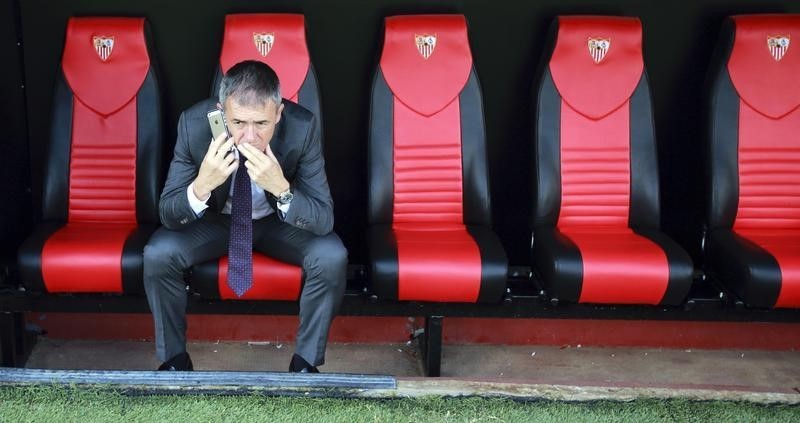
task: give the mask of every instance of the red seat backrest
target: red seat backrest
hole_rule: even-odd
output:
[[[793,45],[800,42],[800,15],[752,15],[732,17],[735,29],[734,40],[727,64],[730,80],[739,98],[738,113],[738,199],[733,227],[738,230],[767,229],[800,229],[800,81],[800,46]]]
[[[223,74],[235,64],[244,60],[257,60],[267,64],[274,69],[280,80],[283,98],[298,102],[298,93],[309,71],[310,61],[306,41],[304,16],[299,14],[233,14],[226,16],[222,50],[220,56],[220,69]],[[217,95],[216,90],[212,94]]]
[[[137,96],[150,70],[150,62],[144,38],[144,18],[71,18],[68,24],[62,67],[65,79],[73,95],[71,145],[69,161],[68,222],[108,222],[133,223],[137,222],[136,197],[137,143]]]
[[[472,68],[472,63],[465,18],[459,15],[399,16],[387,18],[384,46],[380,62],[380,70],[393,97],[393,134],[393,178],[392,221],[394,225],[431,225],[435,227],[463,224],[462,127],[459,96],[467,84]]]
[[[555,139],[538,139],[539,144],[553,143],[557,156],[550,158],[541,156],[540,160],[560,160],[560,170],[555,179],[540,177],[538,182],[548,184],[560,180],[560,203],[557,210],[546,213],[557,217],[556,224],[560,228],[593,226],[608,227],[628,227],[631,221],[632,193],[632,171],[635,137],[632,133],[631,114],[644,114],[647,120],[651,120],[650,110],[633,110],[630,100],[643,81],[644,69],[642,54],[642,30],[640,21],[636,18],[581,16],[558,17],[555,46],[548,64],[549,76],[560,100],[558,116],[547,117],[548,111],[540,110],[540,119],[557,119],[557,122],[541,123],[556,128]],[[641,191],[645,197],[638,200],[652,209],[650,191],[658,191],[657,180],[653,179]],[[645,145],[642,156],[654,161],[655,157],[650,157],[651,146]],[[540,196],[549,189],[557,192],[558,188],[548,187],[544,190],[540,188]],[[652,136],[644,142],[653,143]],[[537,207],[546,207],[547,201]]]

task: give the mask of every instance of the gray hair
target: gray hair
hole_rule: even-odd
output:
[[[281,104],[282,99],[279,80],[273,69],[260,61],[246,60],[238,63],[229,69],[221,81],[219,89],[219,100],[223,105],[228,97],[233,97],[238,104],[245,106],[262,105],[271,100],[277,105]]]

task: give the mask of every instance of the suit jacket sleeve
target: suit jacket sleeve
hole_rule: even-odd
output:
[[[294,196],[289,210],[284,219],[286,223],[311,232],[317,235],[326,235],[332,231],[334,222],[333,203],[325,171],[325,163],[322,154],[321,142],[319,132],[316,128],[317,121],[313,114],[306,132],[295,176],[290,182]]]
[[[200,163],[196,163],[192,156],[190,148],[190,134],[189,119],[185,111],[179,119],[177,139],[165,186],[159,201],[159,212],[162,223],[169,229],[178,229],[194,221],[197,217],[190,206],[186,192],[188,187],[197,175]]]

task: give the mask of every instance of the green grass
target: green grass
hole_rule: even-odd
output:
[[[717,421],[731,422],[772,421],[783,422],[800,421],[800,407],[779,405],[767,406],[748,403],[718,402],[695,402],[679,400],[643,400],[625,403],[604,401],[585,403],[569,403],[550,401],[518,402],[505,399],[431,397],[423,399],[380,400],[251,396],[207,396],[195,395],[173,396],[130,396],[115,392],[88,389],[35,386],[20,388],[0,388],[0,422],[51,422],[60,421],[89,422],[102,421],[125,422],[210,422],[225,421],[241,423],[255,421],[372,422],[521,422],[624,421],[647,422],[696,421],[700,422]]]

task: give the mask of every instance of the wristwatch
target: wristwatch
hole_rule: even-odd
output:
[[[283,205],[287,205],[290,204],[293,198],[293,195],[291,191],[291,187],[283,192],[280,193],[276,198],[278,203]]]

